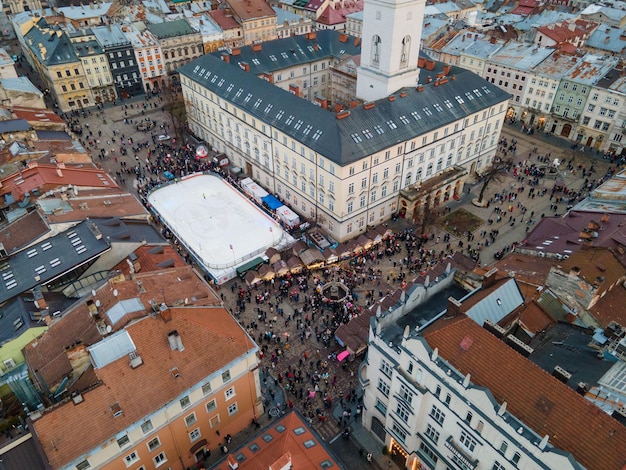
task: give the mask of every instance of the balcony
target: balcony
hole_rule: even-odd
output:
[[[478,466],[479,460],[472,460],[458,444],[454,440],[450,435],[446,440],[445,447],[451,451],[453,455],[453,461],[462,468],[468,470],[474,470]]]

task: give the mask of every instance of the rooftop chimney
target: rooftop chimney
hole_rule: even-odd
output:
[[[175,350],[182,351],[185,349],[180,336],[177,330],[174,330],[168,334],[168,340],[171,350]]]

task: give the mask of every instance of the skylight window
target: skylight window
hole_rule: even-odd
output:
[[[456,101],[460,104],[463,104],[465,101],[461,98],[463,97],[456,95],[458,96],[455,96]]]
[[[229,84],[229,86],[227,88],[227,92],[233,91],[231,90],[235,87],[234,86],[233,84]]]
[[[270,55],[269,58],[273,61],[277,61],[277,59],[275,55]]]
[[[235,95],[235,98],[237,98],[242,94],[243,90],[243,88],[240,88]]]
[[[196,66],[193,71],[193,73],[197,73],[200,67],[201,66]],[[204,69],[203,70],[204,72]]]
[[[211,75],[212,75],[210,71],[207,70],[207,71],[205,75],[205,79],[207,79],[208,80]]]
[[[350,135],[352,139],[355,143],[361,143],[362,141],[362,139],[358,133],[354,133]]]
[[[400,121],[406,125],[408,125],[410,122],[408,118],[404,115],[400,115],[402,116],[399,116]]]
[[[218,86],[220,87],[226,82],[224,81],[226,80],[222,79],[218,82]]]
[[[204,74],[206,70],[205,68],[201,68],[199,75],[200,73],[200,75]],[[199,67],[195,67],[197,68],[193,70],[195,70]]]
[[[284,115],[284,111],[282,110],[280,110],[277,115],[276,118],[278,120],[282,119],[282,118]]]
[[[317,141],[322,134],[322,131],[320,130],[316,130],[312,138],[313,138],[313,140]]]
[[[249,102],[252,97],[252,94],[250,93],[248,93],[244,100],[244,104],[245,103]]]
[[[421,120],[421,116],[416,112],[418,111],[414,111],[412,112],[411,113],[411,114],[416,121],[417,121]]]
[[[476,96],[481,97],[482,95],[482,94],[478,89],[474,89],[473,91]]]
[[[466,92],[465,94],[466,96],[470,101],[475,99],[473,95],[469,92]]]
[[[268,104],[265,109],[264,112],[265,114],[266,112],[266,114],[270,112],[273,107],[273,104]]]
[[[395,129],[397,128],[397,124],[392,120],[387,120],[386,123],[390,129]]]
[[[304,135],[308,135],[312,129],[312,125],[307,125],[304,130],[304,132],[303,130]]]
[[[314,52],[314,50],[313,46],[309,45],[308,48],[308,49],[310,52]]]
[[[490,91],[486,86],[482,86],[482,89],[485,94],[489,94],[491,93],[491,89]]]
[[[433,113],[432,112],[429,108],[425,107],[423,109],[424,113],[428,116],[432,116]]]
[[[281,55],[283,58],[288,59],[288,57],[287,53],[283,52],[282,51]]]
[[[302,120],[298,120],[294,126],[294,129],[299,130],[301,127],[303,123],[303,121]]]
[[[289,125],[293,122],[294,118],[294,116],[293,115],[289,115],[288,119],[286,120],[286,124]]]
[[[260,61],[258,59],[254,58],[252,60],[253,64],[258,65],[260,65]]]
[[[380,135],[384,133],[384,129],[379,125],[374,125],[374,130]]]
[[[371,139],[373,136],[372,132],[368,129],[364,129],[362,132],[366,139]]]
[[[261,103],[262,103],[262,99],[257,99],[254,105],[254,108],[258,108]]]
[[[217,75],[213,75],[212,80],[211,78],[211,83],[215,83],[215,81],[216,81],[218,77]]]
[[[439,112],[443,111],[443,110],[442,106],[438,103],[434,103],[433,106],[437,112]]]
[[[447,99],[445,101],[444,99],[444,104],[445,104],[447,108],[453,108],[453,104]]]

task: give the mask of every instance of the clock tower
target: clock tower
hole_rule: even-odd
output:
[[[426,0],[364,0],[361,58],[357,76],[357,97],[366,101],[372,101],[383,98],[404,87],[413,87],[417,85],[419,70],[417,66]]]

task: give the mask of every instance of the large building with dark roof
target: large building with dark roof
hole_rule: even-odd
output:
[[[413,34],[404,19],[410,17],[415,24],[422,24],[424,4],[416,0],[408,6],[385,7],[384,21],[380,25],[366,26],[380,16],[365,14],[363,42],[334,31],[322,31],[232,50],[218,55],[206,55],[179,69],[190,129],[218,151],[226,153],[234,164],[305,217],[318,223],[335,239],[341,241],[353,237],[402,210],[410,216],[423,204],[435,205],[461,193],[466,174],[483,172],[495,154],[509,95],[471,72],[421,59],[418,68],[419,34]],[[328,87],[330,70],[335,62],[346,53],[361,56],[354,107],[337,112]],[[419,189],[423,186],[429,188],[427,193],[404,197],[401,192],[406,189]],[[399,23],[397,34],[386,31]],[[366,2],[365,11],[379,7]]]

